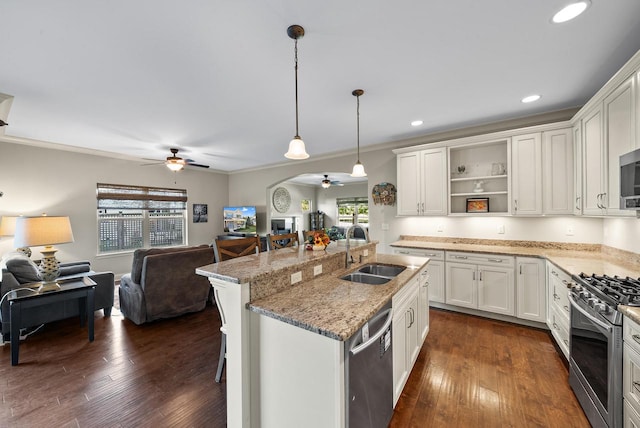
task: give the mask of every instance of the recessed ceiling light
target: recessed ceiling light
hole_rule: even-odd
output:
[[[588,8],[590,4],[590,0],[584,0],[569,4],[562,9],[553,16],[552,22],[557,23],[561,23],[566,22],[575,18],[582,13]]]
[[[521,101],[523,103],[529,103],[534,102],[540,99],[542,97],[539,95],[532,95],[524,97]]]
[[[415,126],[413,127],[419,126],[423,124],[423,121],[421,120],[416,120],[411,122],[411,126]]]

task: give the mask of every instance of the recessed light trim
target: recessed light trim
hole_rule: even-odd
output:
[[[584,12],[590,5],[590,0],[583,0],[581,1],[575,2],[567,5],[562,9],[555,14],[552,18],[552,23],[563,23],[571,20],[575,18]]]
[[[415,120],[411,122],[411,126],[418,127],[416,126],[421,126],[423,123],[423,121],[421,120]]]
[[[529,103],[537,101],[542,97],[540,95],[534,94],[535,95],[530,95],[523,98],[522,98],[521,102],[524,103]]]

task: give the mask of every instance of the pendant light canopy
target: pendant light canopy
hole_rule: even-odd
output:
[[[299,135],[298,124],[298,64],[297,45],[298,39],[304,36],[304,28],[298,25],[293,25],[287,28],[287,33],[290,38],[294,39],[295,43],[294,45],[295,67],[295,93],[296,115],[296,134],[289,144],[289,151],[284,155],[286,158],[298,160],[309,158],[309,154],[306,151],[304,142]]]
[[[360,117],[359,110],[359,97],[364,94],[364,90],[360,89],[357,89],[352,92],[352,95],[356,96],[357,102],[357,161],[354,165],[351,175],[353,177],[366,177],[367,175],[364,169],[364,167],[360,161],[359,156],[359,115]]]

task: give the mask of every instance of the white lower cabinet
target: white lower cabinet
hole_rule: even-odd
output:
[[[405,287],[392,298],[393,314],[392,327],[393,349],[393,383],[394,387],[393,396],[393,401],[394,407],[405,385],[423,342],[419,337],[419,279],[417,278],[404,286]]]
[[[517,301],[516,314],[518,318],[545,323],[546,321],[546,268],[545,261],[539,258],[516,257],[516,287]]]
[[[487,255],[471,253],[446,252],[446,304],[471,308],[506,315],[515,315],[514,284],[514,258],[510,256],[496,255]]]
[[[624,427],[636,427],[640,428],[640,325],[626,316],[623,320],[623,371]]]
[[[570,276],[552,263],[547,262],[547,284],[548,288],[547,293],[547,304],[548,308],[547,313],[547,324],[551,331],[553,337],[567,360],[569,359],[569,349],[570,311],[568,294],[569,288],[573,283]]]
[[[409,248],[394,248],[393,253],[396,254],[412,255],[416,256],[427,257],[430,259],[426,269],[428,270],[429,294],[428,298],[430,302],[436,302],[445,303],[445,284],[444,251],[440,250],[421,249]]]
[[[419,281],[418,308],[418,315],[419,335],[420,343],[423,343],[429,331],[429,299],[430,277],[430,273],[428,267],[420,274]]]

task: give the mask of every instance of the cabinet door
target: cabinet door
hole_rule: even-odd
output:
[[[426,268],[428,273],[427,277],[429,296],[428,294],[429,301],[444,303],[445,301],[445,292],[444,269],[444,262],[438,261],[430,260]]]
[[[537,215],[542,214],[542,154],[541,133],[535,133],[512,137],[512,181],[513,203],[513,211],[515,215]]]
[[[408,377],[409,371],[407,363],[407,336],[406,331],[410,316],[407,307],[404,306],[398,309],[394,308],[394,314],[392,326],[393,354],[393,373],[394,395],[394,406],[402,391]]]
[[[420,214],[421,191],[420,182],[420,152],[403,153],[397,156],[397,177],[398,181],[397,192],[397,214],[405,216],[410,215],[414,216]]]
[[[489,266],[478,266],[478,290],[477,295],[478,305],[478,309],[500,314],[515,315],[513,268],[504,268]]]
[[[418,342],[420,346],[423,343],[429,331],[429,289],[431,286],[429,276],[430,276],[428,268],[421,273],[419,285],[418,306]]]
[[[640,412],[640,355],[625,343],[623,350],[623,394],[624,398],[636,411]]]
[[[420,332],[419,329],[418,293],[415,293],[409,302],[409,310],[410,318],[408,322],[406,330],[407,336],[407,371],[410,373],[414,363],[417,359],[422,343],[419,339]]]
[[[602,177],[604,176],[603,147],[603,129],[602,108],[599,106],[591,111],[583,120],[583,128],[582,132],[583,142],[583,214],[588,215],[603,215],[603,210],[602,199],[604,191],[603,192]]]
[[[451,262],[446,262],[446,289],[445,302],[448,304],[472,308],[477,308],[477,302],[476,265]]]
[[[517,277],[516,281],[517,305],[517,317],[543,323],[546,322],[546,288],[545,265],[544,260],[533,258],[519,258],[517,260]]]
[[[573,166],[574,164],[573,153],[572,129],[563,129],[561,130],[543,132],[542,136],[543,140],[543,212],[546,214],[556,215],[565,214],[573,214],[574,210],[574,177]]]
[[[583,185],[582,174],[583,169],[582,150],[582,138],[581,121],[573,127],[573,148],[574,160],[573,164],[574,168],[574,176],[573,180],[574,186],[574,200],[573,215],[582,215],[583,194],[582,183]]]
[[[605,150],[604,162],[606,162],[605,171],[607,171],[605,192],[602,199],[609,215],[631,215],[635,216],[635,212],[630,210],[620,210],[620,168],[619,157],[633,150],[635,146],[635,102],[635,79],[632,77],[622,84],[604,100]]]
[[[426,215],[447,215],[447,182],[446,159],[446,147],[421,151],[422,165],[421,163],[422,178],[421,183],[422,189],[421,214]]]

